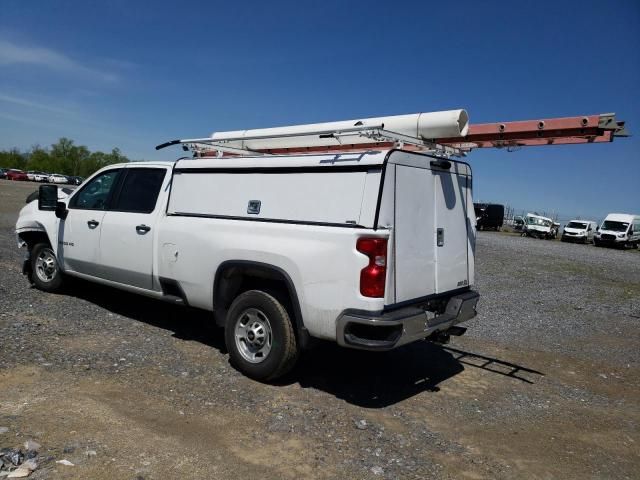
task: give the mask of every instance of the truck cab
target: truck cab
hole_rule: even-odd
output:
[[[156,223],[166,196],[166,187],[169,181],[172,163],[136,163],[110,166],[98,172],[82,186],[67,196],[60,190],[57,216],[52,213],[43,216],[44,211],[38,210],[38,202],[30,202],[21,212],[16,228],[20,240],[30,244],[47,242],[49,248],[36,252],[37,258],[32,272],[34,280],[46,289],[55,287],[61,278],[53,279],[51,268],[53,255],[64,273],[103,283],[154,290],[153,266],[154,260],[154,237],[150,230]]]

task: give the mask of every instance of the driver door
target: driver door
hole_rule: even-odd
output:
[[[123,169],[112,169],[101,173],[93,178],[77,192],[72,195],[68,205],[68,213],[66,219],[60,221],[57,256],[63,263],[65,270],[98,277],[98,266],[97,266],[103,218]]]

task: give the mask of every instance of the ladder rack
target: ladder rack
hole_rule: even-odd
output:
[[[383,117],[351,121],[331,122],[326,124],[304,125],[266,129],[214,133],[211,137],[175,140],[156,146],[157,150],[173,145],[182,144],[185,151],[192,150],[194,157],[253,156],[285,155],[296,153],[318,153],[360,151],[396,148],[421,152],[444,158],[465,156],[467,152],[477,148],[504,148],[512,150],[527,146],[612,142],[615,138],[628,136],[624,121],[617,121],[614,113],[583,116],[469,125],[466,111],[462,110]],[[289,143],[282,139],[292,139]],[[385,128],[386,123],[392,129]]]
[[[210,137],[173,140],[156,146],[156,151],[177,144],[183,145],[183,151],[191,150],[196,157],[208,157],[213,156],[222,157],[226,155],[237,156],[268,156],[278,154],[338,151],[370,150],[374,148],[401,148],[428,153],[438,157],[464,156],[465,154],[461,149],[406,135],[385,129],[383,124],[371,126],[360,126],[349,128],[309,131],[296,133],[272,134],[232,137],[223,139],[215,139]],[[254,149],[232,146],[228,143],[255,140],[263,140],[289,138],[302,138],[305,137],[315,137],[323,139],[335,139],[336,145],[305,147],[291,147],[267,149]],[[368,139],[372,142],[348,143],[349,138]]]

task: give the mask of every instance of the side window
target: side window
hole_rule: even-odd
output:
[[[116,180],[122,169],[113,169],[105,172],[97,176],[84,186],[78,193],[73,196],[68,208],[82,209],[101,210],[105,209],[111,193],[116,183]]]
[[[125,173],[125,177],[119,194],[115,202],[110,208],[110,210],[126,212],[145,213],[149,213],[154,210],[158,196],[161,187],[166,173],[166,169],[140,168],[128,168]]]

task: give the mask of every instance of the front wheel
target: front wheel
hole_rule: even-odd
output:
[[[299,351],[292,322],[286,309],[276,298],[265,292],[258,290],[250,290],[239,295],[233,302],[228,312],[225,330],[225,343],[230,355],[231,363],[244,374],[259,381],[270,381],[282,376],[289,372],[296,363]]]
[[[39,243],[34,246],[30,254],[32,272],[31,279],[38,289],[48,292],[54,292],[58,291],[62,288],[63,280],[63,274],[60,268],[56,257],[53,251],[49,245],[44,243]]]

